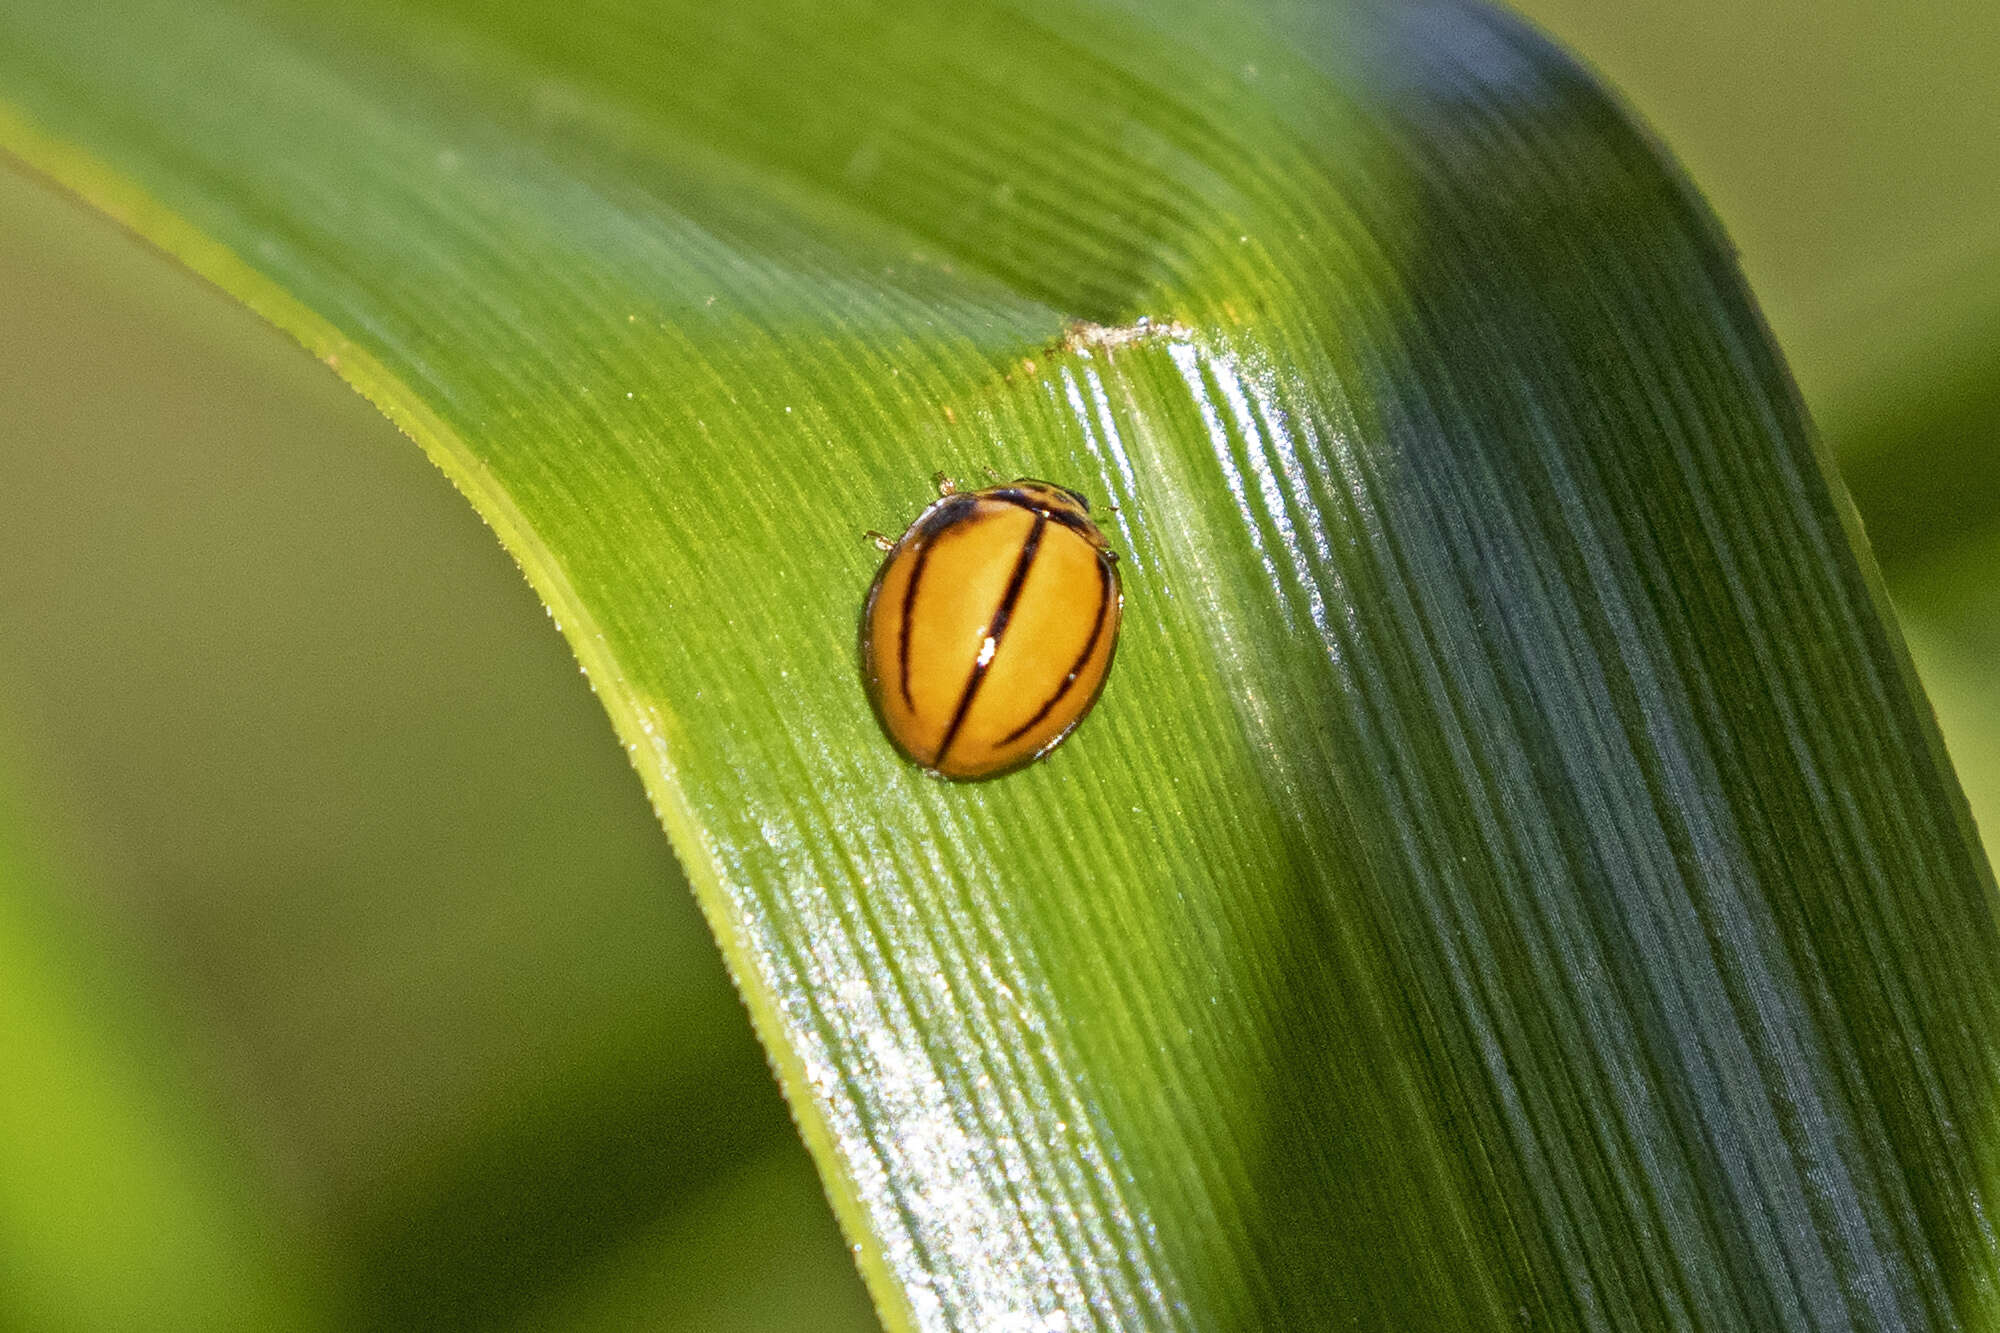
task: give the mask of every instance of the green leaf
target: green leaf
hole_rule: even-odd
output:
[[[0,170],[0,351],[8,425],[0,466],[0,735],[19,733],[23,773],[51,807],[36,825],[70,830],[84,875],[54,885],[96,915],[87,980],[63,990],[51,1033],[25,1026],[13,1050],[44,1042],[55,1071],[93,1067],[66,1032],[90,1026],[121,987],[156,998],[110,1022],[120,1065],[178,1079],[183,1124],[232,1149],[234,1170],[275,1204],[256,1220],[266,1248],[318,1274],[346,1328],[635,1326],[696,1331],[877,1328],[864,1290],[704,921],[597,701],[514,564],[442,476],[364,400],[249,311],[40,182]],[[15,1236],[41,1236],[39,1262],[104,1298],[166,1309],[142,1275],[160,1268],[194,1290],[223,1285],[152,1239],[107,1257],[117,1227],[71,1225],[105,1204],[99,1165],[121,1150],[92,1140],[119,1120],[67,1110],[26,1135],[0,1186],[23,1185]],[[53,1074],[20,1057],[0,1060],[0,1096],[35,1100]],[[220,1235],[190,1208],[119,1214]],[[20,1257],[0,1238],[0,1294],[27,1290]],[[53,924],[21,942],[55,956],[85,953]],[[79,1312],[68,1328],[120,1326],[69,1296],[43,1304]],[[207,1328],[235,1298],[219,1291],[210,1309],[157,1322]],[[0,973],[0,990],[34,977],[17,947]],[[264,1310],[243,1317],[261,1330],[298,1324]],[[0,1327],[48,1328],[50,1319],[0,1315]]]
[[[138,0],[0,0],[0,141],[294,333],[423,445],[487,518],[557,618],[629,748],[735,974],[886,1321],[894,1327],[1894,1327],[1983,1323],[1996,1315],[1994,887],[1930,718],[1788,380],[1705,213],[1605,97],[1530,33],[1470,4],[642,6],[625,0],[337,7]],[[975,479],[985,467],[1061,480],[1104,502],[1128,597],[1118,666],[1099,710],[1051,760],[995,784],[948,787],[903,766],[873,724],[853,661],[856,617],[877,557],[859,534],[908,521],[936,469]]]

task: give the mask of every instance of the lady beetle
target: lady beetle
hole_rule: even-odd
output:
[[[1121,620],[1122,598],[1115,555],[1090,517],[1086,499],[1074,490],[1027,478],[962,494],[940,476],[940,498],[921,514],[898,542],[871,533],[888,553],[868,593],[861,626],[861,650],[868,695],[888,735],[903,754],[934,776],[974,781],[1006,774],[1048,753],[1074,729],[1098,698],[1110,669]]]

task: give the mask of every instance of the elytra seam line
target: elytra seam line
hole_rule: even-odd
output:
[[[994,642],[994,652],[984,661],[975,661],[964,691],[932,763],[933,767],[940,766],[963,723],[993,661],[998,655],[999,647],[1025,584],[1028,572],[1037,554],[1048,518],[1038,513],[1034,525],[1025,539],[1001,601],[988,627],[987,637]]]

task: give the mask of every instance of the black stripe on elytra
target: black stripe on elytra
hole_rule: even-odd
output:
[[[1038,552],[1048,516],[1038,514],[1037,519],[1024,541],[1006,589],[987,630],[986,639],[992,643],[994,651],[990,654],[982,652],[982,660],[976,660],[958,705],[932,762],[933,767],[941,765],[996,657],[1004,634],[1023,590],[1029,570]]]
[[[970,516],[977,506],[977,500],[972,495],[958,495],[943,500],[916,525],[914,536],[919,543],[915,560],[902,602],[899,645],[898,643],[900,689],[906,707],[914,709],[909,676],[909,647],[914,608],[919,584],[936,538],[949,529]]]
[[[1008,489],[985,491],[985,497],[1010,504],[1033,513],[1079,533],[1088,533],[1090,522],[1082,516],[1064,509],[1053,509],[1037,502],[1024,492]]]
[[[1109,610],[1112,592],[1112,576],[1107,563],[1100,560],[1098,567],[1100,575],[1100,601],[1091,633],[1081,652],[1057,689],[1031,718],[1000,741],[1001,746],[1014,742],[1040,724],[1067,694],[1092,656],[1102,634]]]

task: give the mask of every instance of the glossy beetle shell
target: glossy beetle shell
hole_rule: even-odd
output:
[[[908,758],[933,774],[960,781],[1000,776],[1044,755],[1063,740],[1097,701],[1112,662],[1123,606],[1115,558],[1091,519],[1084,498],[1064,488],[1026,479],[974,492],[947,494],[927,509],[891,549],[871,586],[863,616],[861,650],[870,699],[888,735]]]

